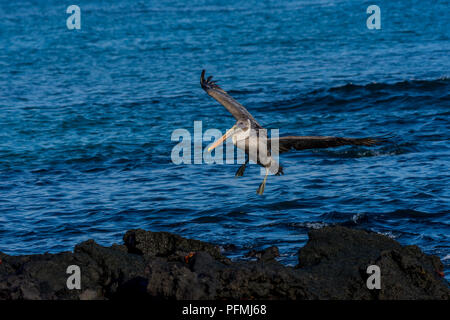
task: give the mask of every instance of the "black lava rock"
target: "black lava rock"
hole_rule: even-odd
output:
[[[299,264],[295,268],[281,265],[275,259],[279,254],[277,246],[253,252],[258,261],[231,261],[222,255],[217,246],[197,240],[188,239],[165,232],[153,232],[141,230],[129,230],[124,237],[124,245],[100,246],[91,239],[76,246],[74,252],[21,256],[10,256],[0,253],[0,299],[218,299],[446,299],[450,299],[450,290],[448,284],[442,276],[443,266],[438,257],[426,255],[417,246],[403,246],[388,237],[367,231],[351,229],[338,225],[310,231],[308,243],[299,250]],[[81,271],[81,289],[68,289],[66,284],[69,276],[66,272],[69,265],[79,266]],[[366,284],[369,275],[366,271],[369,265],[377,265],[381,271],[381,288],[369,290]]]

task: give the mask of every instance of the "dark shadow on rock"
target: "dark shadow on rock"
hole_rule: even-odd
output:
[[[140,276],[137,277],[133,278],[124,282],[118,286],[116,291],[111,294],[105,296],[109,299],[126,300],[139,300],[152,298],[147,291],[148,279]]]

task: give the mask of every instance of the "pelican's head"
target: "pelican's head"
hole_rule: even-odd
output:
[[[250,135],[251,129],[251,123],[249,119],[239,119],[233,127],[226,132],[222,137],[215,141],[213,145],[211,145],[208,149],[209,152],[224,142],[228,137],[232,137],[233,143],[236,144],[238,140],[239,141],[247,139]]]

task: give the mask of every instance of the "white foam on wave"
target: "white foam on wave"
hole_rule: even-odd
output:
[[[363,213],[356,213],[358,214],[354,214],[351,219],[354,222],[352,223],[358,224],[359,221],[364,217],[365,217],[365,214]]]
[[[312,222],[307,222],[306,224],[305,222],[305,227],[311,229],[320,229],[327,226],[329,225],[326,223],[320,222],[316,222],[310,223]]]
[[[391,231],[386,231],[388,232],[379,232],[377,233],[388,237],[392,239],[395,239],[397,236],[392,233]]]

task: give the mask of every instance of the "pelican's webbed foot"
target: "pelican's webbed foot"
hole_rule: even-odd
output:
[[[269,170],[270,169],[266,168],[266,173],[263,181],[258,188],[257,193],[258,195],[262,195],[264,192],[264,190],[266,183],[269,172]]]
[[[246,168],[246,164],[244,164],[240,166],[235,175],[235,177],[239,177],[243,176]]]
[[[248,165],[249,160],[247,159],[245,163],[240,166],[235,175],[235,177],[238,177],[243,176],[246,168],[247,163]]]
[[[265,179],[260,185],[257,190],[257,194],[259,195],[263,195],[265,187],[266,181]]]

